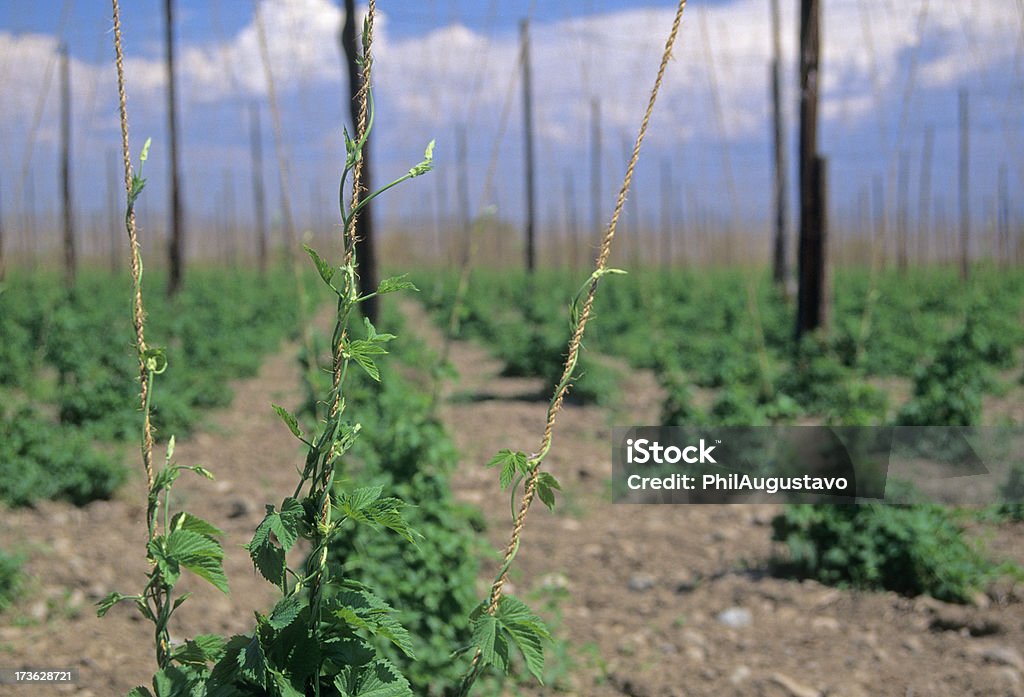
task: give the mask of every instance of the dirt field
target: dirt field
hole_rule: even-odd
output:
[[[633,374],[613,409],[569,405],[559,419],[548,465],[566,489],[555,515],[540,506],[530,513],[512,586],[538,608],[546,606],[568,648],[551,657],[561,672],[550,688],[510,687],[510,693],[551,694],[557,689],[576,695],[644,697],[746,695],[767,697],[992,696],[1024,695],[1024,589],[1003,586],[965,607],[887,593],[858,593],[767,577],[764,570],[771,552],[771,506],[631,506],[610,504],[610,427],[657,423],[660,397],[651,375]],[[97,619],[91,604],[112,590],[129,591],[140,586],[145,572],[142,487],[139,477],[112,500],[80,508],[49,502],[36,508],[2,512],[0,532],[8,547],[28,553],[29,592],[0,619],[0,667],[78,668],[81,677],[77,686],[0,687],[0,694],[26,695],[73,694],[97,697],[122,694],[149,679],[154,667],[150,629],[128,605],[115,608],[104,620]],[[175,639],[203,632],[233,633],[250,629],[253,608],[268,608],[275,590],[254,573],[244,545],[262,516],[264,502],[277,501],[294,483],[299,451],[267,404],[299,401],[294,345],[268,358],[257,378],[235,384],[234,406],[213,414],[208,428],[178,445],[176,460],[205,465],[217,475],[216,482],[182,480],[175,486],[176,502],[225,529],[230,597],[184,579],[182,588],[197,592],[178,614]],[[499,448],[536,449],[543,427],[546,403],[531,398],[545,387],[531,380],[498,378],[499,366],[479,347],[459,342],[451,355],[462,379],[451,387],[442,414],[462,454],[454,485],[458,497],[484,509],[493,546],[504,547],[509,527],[508,499],[484,464]],[[994,553],[1024,562],[1024,526],[1017,525],[987,542]],[[406,304],[410,330],[435,344],[439,337],[414,304]],[[484,562],[485,577],[496,571],[493,559]]]

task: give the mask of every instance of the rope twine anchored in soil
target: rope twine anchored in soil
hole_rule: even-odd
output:
[[[134,289],[133,310],[133,322],[139,359],[140,383],[140,400],[144,416],[142,454],[147,477],[148,490],[152,490],[154,481],[153,458],[153,433],[148,405],[149,395],[149,371],[146,364],[145,353],[147,349],[144,332],[145,315],[142,296],[141,282],[142,268],[134,207],[129,205],[125,220],[131,250],[130,269]],[[130,201],[133,189],[133,171],[130,154],[128,117],[119,4],[117,0],[112,0],[114,38],[118,87],[120,126],[126,190]],[[151,509],[148,522],[150,530],[153,525]]]
[[[354,141],[361,144],[366,136],[368,115],[369,88],[371,75],[372,57],[371,53],[376,5],[375,0],[370,0],[365,17],[360,85],[356,97],[359,102],[359,110]],[[364,190],[362,178],[364,161],[361,153],[354,163],[351,201],[349,210],[353,212],[343,233],[345,237],[345,266],[348,267],[354,263],[358,240],[356,224],[358,216],[357,208]],[[343,371],[343,346],[348,337],[343,331],[338,344],[334,347],[333,366],[333,387],[334,395],[331,407],[331,416],[336,415],[341,404],[341,391],[340,387]],[[348,282],[354,285],[357,279],[353,276]]]
[[[619,218],[623,209],[649,123],[680,26],[686,0],[680,0],[669,36],[666,43],[657,74],[616,202],[613,214],[602,240],[599,254],[595,262],[595,270],[591,277],[584,302],[568,347],[568,352],[562,375],[548,409],[546,424],[539,451],[530,458],[531,471],[515,521],[511,537],[505,551],[502,570],[491,589],[487,611],[491,614],[495,613],[499,604],[509,568],[518,548],[527,513],[536,493],[541,462],[551,447],[555,423],[569,388],[582,340],[601,276],[606,272],[612,244]],[[479,651],[474,658],[474,665],[479,661],[480,655]]]

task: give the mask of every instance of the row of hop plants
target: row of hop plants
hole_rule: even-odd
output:
[[[131,323],[124,313],[123,278],[100,273],[82,273],[70,295],[44,277],[12,275],[0,293],[0,395],[5,396],[0,411],[0,502],[17,507],[45,499],[66,500],[78,505],[111,496],[129,474],[116,455],[118,447],[95,447],[96,442],[121,443],[134,437],[139,412],[133,402],[139,384],[131,375],[132,357],[119,346],[110,346],[109,336],[129,333]],[[206,409],[227,405],[231,399],[230,379],[254,375],[264,355],[295,329],[294,295],[287,284],[269,283],[254,273],[201,270],[184,291],[170,301],[161,294],[153,305],[149,327],[177,352],[187,368],[167,375],[152,414],[155,429],[168,433],[187,434]]]
[[[999,386],[990,378],[995,370],[1013,370],[1024,335],[1017,320],[1024,289],[1020,278],[981,273],[971,293],[955,292],[960,281],[947,269],[927,269],[905,279],[895,274],[883,277],[872,292],[867,273],[846,270],[836,281],[833,325],[827,333],[794,343],[789,303],[765,277],[753,284],[738,271],[713,270],[696,275],[692,270],[646,270],[609,285],[595,320],[601,331],[587,343],[588,397],[602,398],[614,393],[614,383],[597,354],[623,358],[633,367],[655,370],[669,394],[664,420],[738,425],[785,421],[812,415],[846,425],[880,423],[897,415],[907,423],[946,423],[954,417],[965,423],[976,418],[982,394]],[[572,294],[572,280],[563,274],[506,272],[473,279],[473,289],[456,309],[456,284],[452,276],[425,276],[424,287],[435,289],[424,300],[442,324],[456,311],[462,336],[483,342],[504,362],[509,375],[547,375],[562,327],[550,305]],[[911,376],[914,380],[914,400],[905,405],[894,404],[873,382],[872,377]],[[696,408],[692,387],[715,391],[715,399],[707,410]],[[865,323],[865,305],[870,291],[882,298]],[[964,370],[962,390],[953,384],[958,365]],[[953,410],[943,415],[942,402]]]
[[[687,427],[695,424],[741,426],[791,422],[812,417],[833,425],[916,425],[971,426],[980,422],[983,395],[1010,388],[997,372],[1017,369],[1024,336],[1018,321],[1024,289],[1021,275],[982,274],[967,294],[949,269],[928,269],[911,277],[885,276],[873,291],[868,274],[845,273],[836,284],[836,318],[830,331],[793,342],[789,307],[767,282],[756,288],[759,324],[755,322],[738,273],[723,270],[699,278],[683,270],[655,278],[650,274],[628,278],[610,287],[604,296],[598,321],[604,331],[589,345],[655,371],[666,393],[661,423]],[[1014,470],[1002,488],[1006,503],[972,512],[931,504],[835,506],[789,505],[773,520],[773,538],[786,548],[772,563],[775,573],[846,587],[889,590],[908,595],[927,594],[952,602],[969,602],[998,578],[1023,578],[1017,563],[992,561],[967,530],[980,517],[988,522],[1020,519],[1020,470]],[[490,307],[524,307],[531,284],[548,296],[566,290],[568,279],[542,276],[532,279],[511,273],[499,278],[479,279],[461,311],[467,335],[492,346],[501,341],[500,321],[486,311]],[[911,396],[898,406],[868,378],[890,375],[911,377]],[[452,288],[439,284],[429,303],[442,318],[454,304]],[[865,323],[865,305],[871,291],[885,298]],[[715,391],[709,407],[696,406],[695,388]],[[527,323],[527,313],[506,308],[504,314]],[[523,336],[544,330],[521,328]],[[537,321],[551,323],[542,312]]]

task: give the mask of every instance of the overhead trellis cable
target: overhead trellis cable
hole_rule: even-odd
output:
[[[21,200],[23,195],[26,181],[30,173],[31,161],[52,79],[58,57],[57,53],[51,53],[45,69],[43,81],[35,106],[32,123],[25,144],[19,172],[18,182],[15,192],[15,201]],[[73,4],[72,0],[65,0],[57,27],[57,40],[62,42]]]

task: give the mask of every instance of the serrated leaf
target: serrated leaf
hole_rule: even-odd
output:
[[[185,529],[175,529],[166,537],[166,554],[171,558],[175,559],[184,564],[187,559],[203,557],[222,559],[224,555],[223,549],[217,541],[204,534]]]
[[[224,535],[222,531],[210,523],[198,517],[186,512],[179,512],[172,517],[170,527],[171,531],[180,529],[197,533],[212,538],[217,536]]]
[[[363,515],[359,515],[363,510],[379,499],[383,490],[383,486],[379,486],[364,487],[340,494],[338,506],[345,515],[357,519],[364,519]]]
[[[501,466],[501,471],[499,477],[500,485],[502,489],[506,488],[514,479],[517,472],[526,474],[527,470],[527,458],[524,452],[507,449],[503,449],[496,454],[485,466],[490,467]]]
[[[183,697],[188,694],[189,682],[187,675],[180,669],[172,665],[161,670],[154,674],[152,681],[155,697]]]
[[[183,561],[180,564],[196,575],[205,580],[225,594],[229,593],[228,581],[223,569],[221,558],[207,557],[198,557]]]
[[[269,538],[272,529],[270,518],[277,515],[274,511],[273,506],[267,506],[268,515],[257,527],[251,542],[246,547],[255,566],[261,575],[276,586],[281,587],[285,576],[285,551]]]
[[[369,357],[370,353],[365,350],[365,346],[371,346],[373,345],[361,340],[356,340],[349,344],[346,350],[349,357],[353,359],[374,381],[380,382],[380,372],[374,361]],[[386,353],[386,351],[380,350],[374,353]]]
[[[312,259],[320,276],[326,284],[331,285],[331,281],[337,270],[328,263],[314,250],[308,244],[303,244],[303,248]]]
[[[368,590],[345,590],[336,595],[331,611],[337,617],[356,629],[364,629],[391,642],[410,658],[414,658],[410,634],[393,615],[394,611],[391,606]]]
[[[301,681],[299,681],[300,687],[296,687],[292,680],[289,680],[288,676],[276,671],[272,671],[274,682],[274,686],[276,687],[280,697],[305,697],[306,694],[304,689],[300,689],[301,685]]]
[[[127,697],[153,697],[153,696],[149,689],[145,687],[141,686],[137,686],[127,693]]]
[[[222,567],[224,552],[220,544],[206,535],[184,529],[172,530],[167,538],[165,548],[167,557],[207,581],[226,594],[228,593],[228,583]]]
[[[406,504],[398,499],[388,498],[376,502],[366,510],[368,519],[372,522],[387,528],[398,534],[408,541],[415,544],[415,537],[417,533],[410,527],[401,512]]]
[[[498,622],[494,616],[487,614],[482,614],[472,624],[472,642],[480,652],[481,660],[487,665],[495,663],[497,657],[495,653],[495,644],[498,638]]]
[[[525,603],[512,595],[504,595],[499,603],[496,615],[503,624],[516,624],[528,626],[546,640],[551,640],[551,636],[542,619],[533,613]]]
[[[538,633],[534,632],[523,626],[513,624],[504,627],[512,641],[522,654],[525,660],[528,671],[543,685],[543,672],[544,662],[542,638]]]
[[[376,293],[379,295],[404,290],[409,290],[418,291],[418,289],[412,282],[405,280],[409,274],[402,274],[402,275],[386,278],[379,283]]]
[[[538,474],[537,485],[537,495],[546,506],[553,511],[555,504],[555,499],[554,490],[561,490],[560,484],[549,472],[542,472]]]
[[[269,620],[270,626],[277,630],[281,630],[289,626],[298,616],[304,606],[304,600],[299,596],[294,594],[281,599],[275,606],[271,613]]]
[[[408,682],[393,665],[381,658],[368,665],[361,667],[348,667],[335,678],[335,686],[339,691],[341,697],[412,697],[412,692]]]
[[[166,539],[162,536],[157,536],[147,544],[147,551],[150,557],[155,563],[165,583],[173,586],[177,581],[180,576],[180,571],[179,562],[174,558],[166,553]]]
[[[542,620],[533,613],[523,602],[512,596],[503,596],[499,604],[495,617],[502,632],[506,634],[523,655],[529,671],[542,683],[543,670],[543,642],[551,639],[550,634]]]
[[[185,644],[177,648],[172,654],[172,658],[179,663],[204,666],[208,663],[218,661],[224,654],[227,641],[219,635],[198,635],[191,640],[187,640]]]
[[[302,439],[303,435],[299,426],[297,418],[284,408],[276,404],[272,404],[272,407],[281,419],[288,427],[295,437]]]
[[[237,659],[239,671],[246,678],[262,687],[266,688],[266,672],[267,668],[266,657],[258,635],[254,635],[239,653]]]

